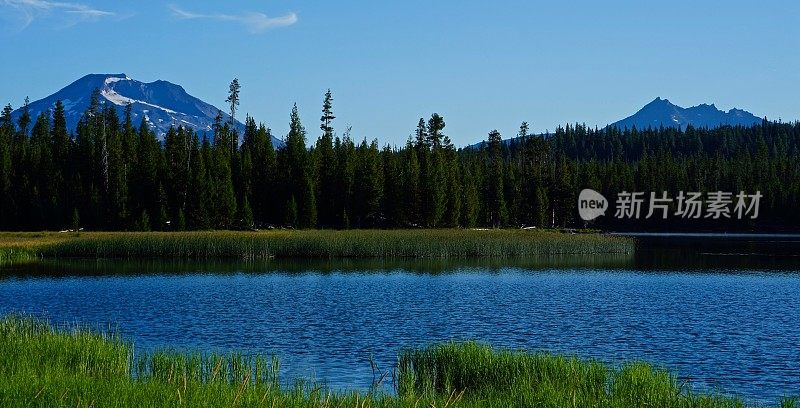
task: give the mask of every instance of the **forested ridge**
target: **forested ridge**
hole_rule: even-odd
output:
[[[73,135],[67,128],[63,103],[33,119],[25,108],[17,121],[12,120],[10,104],[0,114],[0,230],[59,230],[79,227],[94,230],[163,230],[286,227],[300,228],[489,227],[579,227],[650,230],[797,230],[800,222],[800,123],[764,122],[753,127],[616,129],[590,129],[583,125],[566,125],[547,135],[531,135],[525,122],[512,140],[504,142],[498,131],[491,131],[481,147],[456,148],[447,135],[445,119],[436,113],[420,121],[404,146],[391,146],[352,137],[349,130],[335,132],[332,93],[325,93],[318,131],[310,131],[303,125],[296,105],[292,110],[284,147],[273,148],[270,129],[247,116],[243,136],[219,115],[211,132],[202,135],[180,127],[170,129],[161,142],[144,121],[133,124],[129,108],[121,118],[113,107],[101,104],[97,92]],[[578,218],[577,195],[584,188],[593,188],[613,202],[619,191],[668,192],[672,197],[680,191],[762,192],[760,215],[757,220],[661,219],[619,220],[611,212],[591,223]],[[238,81],[233,81],[230,94],[231,117],[235,117],[239,92]],[[306,141],[316,138],[310,149]]]

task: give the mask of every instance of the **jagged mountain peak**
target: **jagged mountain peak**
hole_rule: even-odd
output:
[[[641,129],[651,127],[656,128],[661,126],[668,127],[679,127],[684,128],[689,125],[696,127],[707,127],[711,128],[723,125],[737,125],[748,126],[761,123],[761,119],[747,111],[735,108],[726,112],[719,109],[713,104],[704,103],[688,108],[684,108],[672,103],[667,99],[657,97],[634,114],[610,125],[621,129],[634,127]]]

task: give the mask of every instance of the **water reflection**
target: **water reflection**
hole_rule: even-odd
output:
[[[366,273],[379,273],[395,271],[419,274],[441,274],[474,270],[484,273],[499,273],[502,269],[512,268],[532,270],[545,270],[555,268],[600,268],[615,269],[632,267],[634,258],[633,254],[597,254],[593,255],[557,255],[520,259],[333,259],[326,260],[314,259],[280,259],[246,262],[229,260],[201,261],[149,259],[145,260],[84,260],[80,259],[44,260],[36,263],[12,265],[0,269],[0,278],[64,277],[77,276],[132,276],[152,274],[167,275],[204,274],[257,274],[278,272],[283,273],[319,273],[323,274],[347,272]]]

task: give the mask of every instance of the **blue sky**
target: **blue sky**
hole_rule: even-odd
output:
[[[702,2],[692,1],[646,2],[420,1],[245,1],[205,2],[188,0],[120,2],[89,0],[0,0],[0,102],[19,106],[27,94],[34,100],[47,96],[87,73],[125,73],[139,81],[167,80],[182,85],[190,94],[223,108],[228,82],[237,76],[242,84],[241,109],[281,134],[287,131],[290,108],[296,101],[311,139],[316,139],[323,92],[331,87],[335,99],[336,129],[340,134],[349,123],[355,138],[377,138],[382,143],[403,144],[420,117],[436,112],[446,117],[446,132],[458,146],[482,140],[495,127],[506,137],[512,136],[523,119],[536,131],[553,130],[558,124],[580,122],[601,126],[629,115],[658,95],[682,106],[712,103],[725,110],[736,107],[783,121],[800,119],[800,4],[788,1],[740,2]]]

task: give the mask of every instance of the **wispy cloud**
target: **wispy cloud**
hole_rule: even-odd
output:
[[[21,29],[25,28],[38,18],[50,16],[54,14],[64,16],[69,25],[84,21],[95,21],[105,17],[116,16],[114,12],[98,9],[85,4],[69,2],[42,0],[0,0],[0,6],[14,10],[18,15],[21,20],[22,25]]]
[[[179,19],[189,20],[194,19],[205,19],[238,23],[243,25],[252,33],[259,33],[268,29],[293,25],[299,20],[295,13],[290,13],[286,15],[277,17],[270,17],[265,14],[256,12],[251,12],[239,14],[225,14],[221,13],[211,14],[204,14],[188,11],[174,5],[170,5],[169,7],[175,17]]]

